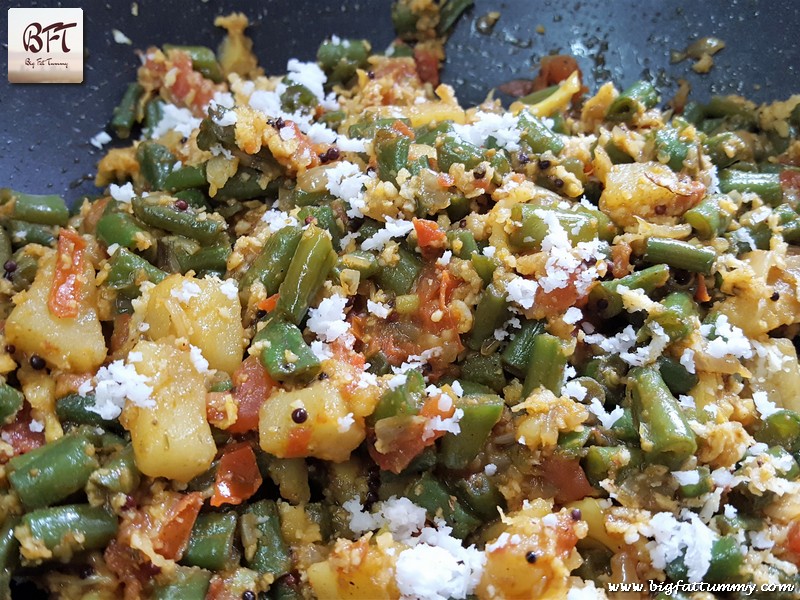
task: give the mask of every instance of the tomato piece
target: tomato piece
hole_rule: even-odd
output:
[[[60,318],[76,318],[79,311],[79,297],[81,282],[81,276],[84,266],[84,253],[87,245],[84,239],[76,232],[70,229],[62,229],[59,235],[55,270],[48,300],[48,308],[53,315]]]
[[[543,474],[546,480],[556,487],[555,501],[559,504],[565,504],[597,494],[589,482],[582,467],[577,459],[570,460],[554,454],[542,463]]]
[[[256,461],[256,457],[251,445],[247,443],[231,445],[224,450],[219,462],[216,475],[214,494],[209,503],[216,507],[226,504],[237,505],[249,498],[257,491],[263,481]]]
[[[193,492],[181,496],[172,506],[164,522],[159,529],[154,544],[156,551],[167,559],[176,560],[180,558],[185,550],[194,524],[203,502],[202,495],[198,492]]]
[[[433,248],[440,248],[446,240],[446,234],[441,229],[435,221],[414,218],[413,223],[419,246],[424,249]]]
[[[14,456],[27,453],[45,444],[45,436],[43,432],[37,432],[31,431],[30,427],[32,420],[30,406],[26,401],[16,415],[14,421],[0,427],[0,433],[4,441],[12,447]],[[12,458],[0,452],[0,465]]]
[[[268,313],[274,311],[277,305],[280,296],[279,292],[269,297],[258,302],[257,308],[264,311]]]
[[[418,46],[414,48],[414,59],[418,76],[424,82],[431,83],[434,88],[439,85],[439,61],[435,54],[425,48]]]
[[[312,433],[312,429],[307,426],[298,426],[289,431],[288,439],[285,458],[305,457],[308,453],[308,448]]]
[[[781,171],[779,177],[781,188],[785,191],[791,190],[800,191],[800,171],[786,169]]]
[[[413,140],[415,139],[415,132],[407,125],[402,121],[398,119],[392,125],[392,129],[401,134]]]
[[[238,407],[237,421],[227,429],[232,433],[244,433],[258,429],[259,413],[260,408],[276,385],[260,362],[257,356],[249,356],[233,374],[232,379],[234,387],[232,393],[234,399]]]

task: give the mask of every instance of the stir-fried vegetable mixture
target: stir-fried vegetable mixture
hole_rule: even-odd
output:
[[[438,76],[444,34],[469,2],[398,2],[393,13],[400,38],[381,55],[364,40],[327,39],[313,62],[289,61],[286,76],[264,77],[244,33],[248,20],[238,13],[217,20],[229,33],[217,54],[205,47],[149,47],[109,126],[131,144],[110,149],[98,166],[99,197],[87,198],[70,213],[61,198],[3,190],[0,229],[2,336],[0,343],[0,594],[8,594],[11,579],[29,579],[59,598],[388,598],[457,599],[606,598],[609,583],[687,582],[789,585],[800,583],[800,367],[795,346],[800,320],[800,142],[800,96],[760,108],[736,96],[669,107],[645,80],[620,92],[609,82],[587,97],[573,59],[562,58],[540,88],[505,108],[495,99],[465,110]]]

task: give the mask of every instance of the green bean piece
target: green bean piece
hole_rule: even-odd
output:
[[[461,375],[465,380],[485,386],[496,392],[500,393],[507,383],[502,366],[502,362],[499,353],[493,353],[487,356],[479,352],[468,354],[463,363],[461,370]]]
[[[141,106],[141,100],[144,94],[144,89],[137,81],[129,84],[120,102],[114,109],[110,125],[119,139],[128,139],[134,124],[142,120],[143,116]]]
[[[153,591],[153,600],[205,600],[212,576],[209,571],[203,569],[177,566],[169,582],[157,584]]]
[[[711,478],[709,467],[704,466],[700,466],[692,470],[697,473],[698,479],[697,483],[681,484],[678,490],[680,494],[683,498],[696,498],[714,490],[714,484]]]
[[[102,508],[85,505],[64,505],[55,507],[38,509],[27,513],[23,516],[17,532],[22,528],[26,539],[31,539],[44,545],[48,550],[63,553],[69,551],[102,550],[116,536],[118,525],[117,517]]]
[[[746,100],[740,97],[734,96],[713,96],[710,101],[704,105],[705,118],[714,118],[739,117],[739,124],[756,124],[756,118],[753,110]]]
[[[215,83],[220,83],[225,79],[220,65],[213,50],[205,46],[179,45],[165,44],[163,47],[165,54],[172,50],[176,50],[188,54],[192,62],[192,68],[202,74],[205,78],[209,79]]]
[[[444,173],[448,173],[452,164],[463,164],[466,171],[473,169],[484,160],[484,155],[480,148],[453,135],[446,135],[436,139],[437,164],[440,172]]]
[[[446,34],[455,24],[460,16],[474,4],[474,0],[447,0],[440,5],[440,17],[436,32],[440,35]]]
[[[6,227],[10,236],[13,248],[18,248],[30,244],[38,244],[44,246],[54,247],[56,240],[56,235],[53,227],[39,224],[29,223],[24,221],[12,219],[6,222]]]
[[[206,178],[205,163],[197,166],[190,166],[186,165],[176,170],[170,172],[166,177],[164,183],[164,190],[171,192],[175,192],[195,188],[205,188],[208,184]]]
[[[16,415],[23,405],[24,397],[21,392],[4,382],[0,383],[0,425],[12,422]]]
[[[134,197],[132,204],[134,213],[140,220],[149,225],[196,240],[202,244],[209,244],[216,240],[226,229],[226,222],[215,215],[206,213],[198,213],[191,210],[181,211],[172,204],[163,204],[153,197],[146,198]]]
[[[214,201],[239,200],[244,201],[258,198],[262,198],[268,195],[268,187],[271,182],[268,176],[252,168],[248,168],[240,167],[236,173],[228,180],[223,187],[219,189],[214,197]]]
[[[416,294],[404,294],[395,297],[395,312],[400,315],[410,315],[417,312],[420,307],[420,297]]]
[[[636,443],[639,439],[639,435],[634,423],[631,409],[627,407],[623,409],[623,413],[609,429],[609,432],[613,434],[615,438],[622,442]]]
[[[659,99],[658,93],[651,83],[644,81],[638,81],[627,88],[612,102],[607,111],[606,118],[611,121],[617,121],[628,122],[646,110],[652,108],[658,103]]]
[[[653,367],[634,367],[628,374],[628,389],[631,394],[634,419],[638,425],[642,449],[651,460],[665,464],[670,467],[677,467],[687,458],[697,451],[697,442],[685,416],[657,369]]]
[[[202,191],[196,188],[189,189],[185,189],[174,193],[176,200],[185,200],[189,206],[196,209],[205,209],[208,211],[212,210],[208,202],[206,194]]]
[[[18,566],[19,560],[18,547],[19,549],[19,543],[14,534],[14,529],[19,523],[19,517],[8,515],[0,527],[0,597],[7,598],[11,598],[8,594],[8,585],[10,577]]]
[[[66,226],[69,218],[69,211],[63,198],[57,195],[36,195],[18,192],[5,188],[0,191],[2,195],[10,195],[14,202],[11,218],[33,224],[48,225],[57,225]]]
[[[368,419],[371,425],[382,419],[396,416],[413,415],[417,414],[425,399],[425,380],[418,371],[408,371],[406,381],[394,389],[387,390],[380,399],[373,413]]]
[[[714,165],[721,169],[728,167],[739,161],[748,159],[750,156],[750,151],[745,141],[738,135],[732,132],[726,131],[710,137],[703,143],[703,147],[706,153]]]
[[[711,558],[708,570],[703,577],[703,582],[714,583],[723,583],[735,581],[739,575],[744,558],[735,536],[730,535],[721,537],[713,542],[711,549]],[[688,569],[685,563],[685,553],[666,565],[665,571],[672,580],[688,580]]]
[[[800,466],[795,458],[779,444],[771,447],[767,450],[767,454],[775,459],[777,465],[781,465],[776,467],[776,471],[779,476],[791,481],[795,479],[800,473]]]
[[[441,135],[445,135],[451,133],[453,129],[451,121],[444,121],[433,124],[428,124],[415,128],[415,143],[432,146],[436,145],[437,138]]]
[[[700,104],[691,100],[685,105],[681,116],[686,121],[696,126],[700,124],[705,117],[705,108]]]
[[[169,273],[185,273],[184,264],[191,255],[201,250],[201,245],[196,241],[184,236],[174,235],[169,235],[161,238],[158,241],[155,263],[157,267]]]
[[[484,341],[493,337],[494,331],[502,326],[508,315],[508,304],[506,300],[505,293],[491,283],[484,291],[477,306],[473,322],[473,328],[467,343],[468,347],[474,350],[479,350]]]
[[[309,109],[317,104],[317,99],[313,92],[306,86],[288,81],[285,78],[283,83],[288,84],[285,90],[280,96],[282,109],[287,112],[294,112],[303,109]]]
[[[469,510],[485,521],[496,519],[499,514],[498,509],[505,510],[506,506],[505,498],[500,492],[496,483],[483,470],[465,477],[459,477],[452,480],[448,477],[447,487],[460,502]]]
[[[247,270],[240,281],[239,288],[242,292],[249,290],[250,286],[257,281],[264,285],[267,296],[274,295],[278,290],[285,277],[302,236],[302,229],[298,227],[284,227],[271,235],[267,240],[262,250]]]
[[[267,600],[304,600],[304,597],[300,589],[300,585],[294,577],[288,576],[284,576],[276,581],[271,585],[267,596]]]
[[[68,435],[25,454],[15,457],[7,464],[11,471],[8,476],[9,482],[27,509],[41,508],[60,501],[83,488],[92,472],[99,466],[94,454],[96,450],[89,438],[83,434]]]
[[[564,143],[560,136],[551,131],[540,119],[523,111],[520,115],[518,122],[521,132],[520,136],[521,140],[527,144],[532,152],[536,154],[542,154],[549,151],[557,156],[564,147]]]
[[[436,479],[429,473],[425,473],[419,478],[413,481],[406,487],[405,494],[412,502],[426,509],[430,520],[435,516],[441,516],[453,530],[452,535],[457,538],[463,539],[480,525],[481,521],[462,503],[452,496],[442,483]]]
[[[624,150],[613,141],[609,141],[604,148],[610,159],[613,164],[627,164],[635,162],[635,160],[628,152]]]
[[[25,248],[17,250],[10,259],[16,263],[17,267],[9,277],[15,291],[19,291],[29,288],[35,277],[38,267],[38,257]]]
[[[366,40],[344,39],[336,42],[329,40],[324,41],[320,46],[317,52],[317,61],[328,76],[328,80],[331,84],[347,82],[354,76],[358,68],[365,68],[371,49],[371,44]]]
[[[501,358],[507,370],[517,377],[524,377],[528,370],[533,354],[533,344],[537,335],[544,332],[544,324],[539,321],[525,321],[522,325],[522,329],[514,333],[508,345],[502,353]]]
[[[653,264],[665,264],[678,269],[710,275],[717,256],[715,251],[709,247],[697,246],[684,241],[668,238],[650,237],[646,239],[644,261]]]
[[[732,215],[723,209],[720,202],[725,196],[713,195],[708,195],[699,204],[684,213],[684,218],[692,227],[700,239],[705,240],[710,240],[720,235],[726,231],[732,219]]]
[[[157,126],[163,117],[163,112],[164,102],[161,98],[157,97],[149,100],[146,105],[144,110],[143,129],[146,138],[152,138]]]
[[[597,312],[602,318],[607,319],[618,315],[623,309],[622,299],[617,290],[620,285],[631,289],[642,289],[645,293],[649,293],[666,284],[669,279],[669,266],[665,264],[659,264],[633,273],[624,277],[610,281],[605,281],[593,287],[589,296],[591,304],[596,308]]]
[[[788,410],[780,410],[762,419],[761,427],[755,432],[754,436],[757,441],[765,443],[771,446],[780,446],[792,453],[800,452],[800,414],[794,411]]]
[[[470,258],[473,253],[478,253],[478,247],[472,232],[464,228],[459,230],[451,230],[446,233],[449,246],[456,257],[466,260]]]
[[[280,286],[277,310],[284,315],[294,324],[299,324],[306,313],[311,301],[319,291],[336,261],[336,257],[329,234],[314,225],[310,225],[303,232],[294,255],[291,260],[284,279]]]
[[[279,318],[272,318],[267,323],[256,335],[253,340],[254,345],[262,342],[263,346],[259,356],[260,362],[267,370],[271,378],[281,382],[294,381],[306,383],[315,377],[320,372],[320,361],[306,343],[298,327]]]
[[[191,270],[198,274],[201,277],[206,274],[214,274],[221,277],[225,274],[227,266],[227,261],[232,251],[229,243],[220,243],[215,245],[203,248],[190,255],[179,257],[182,272],[185,273]]]
[[[231,564],[235,557],[234,550],[234,538],[238,521],[236,513],[230,512],[223,513],[208,513],[198,515],[192,530],[188,544],[181,563],[187,566],[193,566],[215,571],[221,571]]]
[[[653,315],[649,320],[659,324],[672,341],[683,339],[689,335],[695,328],[695,317],[699,317],[698,307],[691,295],[684,291],[677,291],[669,294],[662,302],[664,309],[661,313]]]
[[[139,287],[145,280],[157,284],[166,278],[168,274],[154,266],[144,259],[124,248],[119,248],[110,259],[108,275],[104,283],[108,288],[113,289],[128,297],[135,297],[139,295]]]
[[[592,430],[588,427],[583,427],[580,431],[576,431],[561,433],[559,435],[557,443],[559,454],[569,459],[580,458],[583,456],[583,449],[588,441]]]
[[[409,150],[411,142],[410,138],[394,130],[380,129],[375,133],[374,144],[377,159],[378,175],[381,180],[390,182],[396,185],[398,172],[407,166]]]
[[[304,223],[312,222],[319,227],[327,231],[331,234],[332,241],[335,247],[338,247],[344,231],[340,220],[338,220],[333,210],[330,206],[304,206],[298,213],[298,219]]]
[[[379,286],[384,289],[392,292],[397,295],[402,295],[409,294],[417,280],[422,270],[422,261],[413,253],[401,246],[398,251],[399,259],[397,263],[391,267],[386,266],[382,266],[378,271],[375,278]]]
[[[751,173],[730,168],[720,171],[719,176],[720,192],[727,193],[734,191],[755,193],[766,203],[772,206],[778,206],[783,200],[783,193],[778,173]]]
[[[4,226],[0,223],[0,265],[5,265],[6,262],[12,258],[12,247],[10,235]]]
[[[416,34],[416,28],[418,17],[412,10],[408,4],[399,1],[392,3],[391,15],[393,26],[399,37],[403,39],[412,39]]]
[[[79,425],[87,425],[109,429],[119,429],[119,424],[116,419],[110,420],[106,420],[97,413],[90,410],[95,404],[95,399],[93,395],[83,396],[77,393],[73,393],[58,399],[56,402],[56,413],[61,423],[67,422]]]
[[[688,394],[694,386],[698,383],[699,379],[697,375],[689,372],[679,361],[665,355],[661,355],[656,361],[659,371],[664,381],[672,393],[677,395]]]
[[[383,375],[391,373],[391,365],[388,361],[388,359],[384,353],[380,350],[367,358],[367,371],[376,375]]]
[[[394,125],[398,121],[410,127],[411,123],[409,119],[405,118],[389,117],[376,119],[368,116],[367,120],[355,123],[348,128],[348,137],[353,138],[374,138],[378,130],[390,130],[394,129]]]
[[[573,245],[582,242],[587,242],[598,237],[597,222],[592,220],[588,215],[575,212],[544,208],[528,204],[515,204],[510,214],[514,222],[518,224],[508,238],[515,247],[525,250],[540,248],[542,242],[551,230],[551,219],[557,220],[566,233]]]
[[[678,172],[682,170],[690,149],[692,145],[680,137],[680,131],[673,127],[665,127],[656,131],[655,138],[656,150],[659,161],[666,164],[674,171]]]
[[[118,452],[103,466],[92,473],[87,483],[87,490],[90,500],[94,497],[105,498],[117,494],[131,494],[140,484],[140,474],[136,466],[132,447],[129,443]]]
[[[563,374],[567,359],[564,353],[562,344],[559,338],[547,333],[541,333],[536,335],[533,341],[531,352],[532,356],[529,364],[522,391],[523,398],[527,398],[531,393],[542,385],[558,396],[560,391]]]
[[[498,261],[494,258],[481,254],[475,253],[469,258],[472,264],[478,274],[481,278],[485,285],[489,285],[492,281],[494,272],[498,265]]]
[[[101,217],[97,223],[96,230],[96,234],[99,240],[109,247],[115,244],[134,251],[140,243],[145,240],[152,240],[152,236],[133,216],[123,212],[112,212]]]
[[[613,475],[623,468],[631,464],[633,458],[630,449],[624,446],[589,446],[581,463],[589,481],[593,486],[597,487],[601,481]]]
[[[499,420],[503,412],[504,402],[498,395],[467,395],[456,402],[456,407],[464,412],[458,423],[461,429],[460,434],[446,433],[441,442],[438,459],[440,463],[449,469],[465,469],[478,454],[483,447],[493,427]]]
[[[556,84],[533,92],[519,98],[518,101],[524,104],[533,105],[543,101],[550,97],[558,90],[559,86]]]
[[[139,144],[136,151],[136,159],[139,164],[140,172],[144,179],[149,190],[163,190],[167,176],[171,173],[176,162],[176,158],[169,149],[162,145],[151,141],[146,141]]]
[[[584,202],[571,208],[574,212],[588,217],[593,221],[593,225],[596,229],[598,238],[603,241],[611,243],[619,232],[617,227],[611,219],[604,213],[597,208],[588,206]]]
[[[351,269],[359,272],[363,281],[375,275],[379,271],[380,267],[378,260],[375,255],[367,251],[359,250],[341,256],[338,260],[335,268],[340,272],[344,269]]]
[[[244,561],[247,566],[262,574],[267,573],[276,578],[283,576],[291,570],[292,564],[290,548],[284,539],[281,530],[279,513],[275,502],[271,500],[261,500],[247,506],[240,520],[240,531],[244,553]]]

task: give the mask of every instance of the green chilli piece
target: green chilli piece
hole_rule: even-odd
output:
[[[604,320],[618,315],[623,309],[622,299],[617,290],[621,285],[630,289],[641,289],[648,294],[667,283],[670,275],[669,266],[665,264],[658,264],[633,273],[624,277],[610,281],[605,281],[593,287],[589,295],[590,303]]]
[[[167,177],[172,171],[177,159],[171,151],[163,145],[150,141],[146,141],[139,144],[136,151],[136,159],[139,164],[140,172],[144,179],[147,185],[149,190],[163,190]]]
[[[168,582],[162,582],[153,588],[153,600],[205,600],[212,576],[211,572],[203,569],[177,566]]]
[[[193,566],[215,571],[220,571],[228,567],[235,556],[234,549],[234,540],[238,519],[236,513],[230,512],[223,513],[208,513],[198,515],[192,530],[186,550],[182,558],[181,563],[187,566]]]
[[[711,274],[717,255],[712,248],[699,246],[680,240],[666,238],[648,237],[645,246],[644,261],[653,264],[665,264],[675,268],[707,275]]]
[[[87,434],[70,434],[25,454],[13,458],[8,464],[9,471],[8,480],[24,506],[28,509],[45,507],[60,501],[83,488],[94,470],[99,467],[95,454],[95,449]]]
[[[468,347],[474,350],[479,350],[484,341],[492,337],[495,330],[503,325],[508,315],[508,303],[506,299],[506,294],[493,284],[490,284],[484,291],[478,303],[473,321],[473,328],[467,343]]]
[[[448,433],[442,438],[438,456],[439,462],[448,469],[465,469],[478,454],[483,447],[493,427],[499,420],[502,414],[504,406],[503,399],[496,395],[481,394],[477,395],[468,395],[456,401],[456,408],[463,411],[463,415],[459,421],[459,425],[461,430],[459,434]]]
[[[275,501],[269,500],[262,500],[248,505],[240,519],[240,533],[244,550],[244,561],[248,567],[262,574],[268,573],[277,579],[290,571],[292,566],[291,553],[289,546],[284,539],[281,530],[280,518]]]
[[[634,419],[638,426],[641,439],[641,448],[649,459],[666,465],[671,468],[675,468],[697,451],[697,444],[695,436],[683,412],[658,371],[655,367],[634,367],[628,374],[628,390],[631,395]]]
[[[139,286],[145,281],[149,281],[155,284],[159,283],[169,275],[146,260],[124,248],[118,248],[110,260],[108,274],[104,284],[107,288],[113,289],[129,297],[135,297],[139,295]]]
[[[512,208],[511,215],[512,221],[519,224],[509,236],[510,242],[516,247],[523,250],[536,249],[540,247],[542,242],[551,230],[551,220],[555,219],[566,232],[568,237],[573,245],[582,242],[587,242],[596,238],[598,233],[597,222],[588,215],[576,212],[545,208],[528,204],[517,204]]]
[[[282,283],[280,283],[277,310],[294,324],[299,324],[307,312],[311,301],[319,291],[336,261],[337,256],[333,248],[330,235],[313,224],[303,231]]]
[[[526,321],[522,324],[522,328],[514,334],[509,343],[501,355],[501,359],[507,370],[517,377],[524,377],[527,372],[533,356],[533,346],[536,336],[544,332],[544,323],[540,321]]]
[[[699,238],[703,240],[709,240],[723,234],[728,228],[732,219],[732,215],[721,207],[721,201],[726,199],[726,196],[716,195],[708,195],[699,204],[685,212],[683,216],[686,222],[691,225]]]
[[[638,81],[623,91],[611,104],[606,113],[606,119],[613,121],[617,121],[628,122],[646,110],[654,107],[659,102],[659,97],[655,88],[651,83],[644,81]]]
[[[24,395],[19,391],[4,382],[0,384],[0,425],[10,423],[14,418],[23,405]]]
[[[346,82],[354,76],[358,68],[363,68],[367,66],[367,59],[371,51],[371,44],[366,40],[346,39],[336,41],[327,40],[322,43],[317,52],[317,61],[328,76],[328,80],[331,84]]]
[[[413,481],[406,487],[405,496],[417,505],[425,508],[429,518],[432,519],[436,516],[441,516],[453,528],[452,535],[460,539],[464,538],[481,525],[481,521],[461,502],[452,496],[444,485],[429,473],[425,473],[419,478]]]
[[[380,287],[397,295],[402,295],[409,294],[418,278],[422,270],[422,260],[415,254],[401,246],[398,250],[398,254],[399,258],[397,264],[390,266],[382,266],[378,271],[375,278]]]
[[[526,375],[522,392],[523,398],[527,398],[533,391],[542,386],[548,389],[555,394],[559,395],[564,371],[567,360],[561,340],[556,336],[546,333],[540,333],[534,338],[531,350],[531,358]]]
[[[783,195],[779,173],[757,173],[728,169],[719,172],[719,185],[721,193],[728,193],[734,191],[755,193],[766,203],[772,206],[778,206],[783,200]]]
[[[259,254],[247,270],[239,284],[240,291],[249,290],[251,285],[258,281],[265,286],[267,296],[274,295],[278,290],[286,275],[303,233],[301,227],[285,227],[270,235]]]
[[[190,56],[192,63],[192,68],[200,73],[206,78],[211,80],[215,83],[220,83],[225,79],[220,65],[213,50],[205,46],[165,44],[163,47],[164,51],[175,50],[182,51]]]
[[[560,136],[547,127],[542,120],[532,115],[522,112],[518,120],[521,140],[527,144],[532,152],[536,154],[542,154],[549,151],[557,156],[564,147],[564,143]]]
[[[212,213],[196,213],[190,210],[182,211],[175,207],[173,202],[163,203],[151,196],[147,198],[133,197],[132,204],[134,213],[140,220],[149,225],[196,240],[202,244],[208,244],[214,242],[227,228],[225,221]]]
[[[143,116],[141,101],[144,95],[144,89],[137,81],[129,84],[120,102],[114,109],[110,125],[119,139],[128,139],[134,124],[142,120]]]
[[[0,190],[0,197],[6,198],[10,197],[14,202],[11,217],[18,220],[41,225],[55,225],[66,226],[69,218],[69,211],[63,198],[57,195],[36,195],[18,192],[5,188]]]
[[[316,377],[320,370],[320,361],[305,341],[299,328],[295,325],[278,318],[272,318],[267,323],[256,335],[253,340],[253,344],[261,344],[263,348],[259,355],[260,362],[265,367],[272,378],[281,382],[292,381],[307,382]]]
[[[49,550],[65,556],[71,552],[91,550],[103,550],[116,535],[118,527],[118,518],[103,508],[86,505],[64,505],[50,508],[43,508],[26,513],[22,518],[19,527],[25,531],[25,537],[40,543]]]

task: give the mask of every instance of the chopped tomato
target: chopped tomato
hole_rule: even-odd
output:
[[[84,253],[87,245],[84,239],[76,232],[70,229],[62,229],[60,233],[57,248],[56,264],[48,302],[48,308],[53,315],[60,318],[76,318],[79,311],[79,298],[82,274],[84,266]]]
[[[257,305],[258,309],[262,310],[268,313],[274,311],[277,305],[280,296],[279,292],[267,298],[259,301]]]
[[[210,501],[211,505],[216,507],[226,504],[237,505],[249,498],[257,491],[263,481],[257,465],[255,454],[249,442],[230,446],[224,450],[219,462],[216,475],[214,493]]]
[[[414,59],[418,75],[421,80],[426,83],[431,83],[434,88],[439,85],[439,60],[434,53],[423,47],[418,46],[414,48]]]
[[[791,525],[787,533],[786,542],[787,549],[796,554],[800,555],[800,520],[795,520]]]
[[[781,188],[785,191],[794,190],[795,192],[800,191],[800,171],[786,169],[780,172],[780,182]]]
[[[703,275],[698,275],[696,279],[697,283],[695,294],[695,299],[699,302],[709,302],[711,298],[708,292],[705,279]]]
[[[413,140],[415,139],[415,132],[402,121],[398,119],[392,125],[392,129],[401,134]]]
[[[554,454],[542,463],[543,474],[546,480],[550,482],[556,488],[555,503],[564,504],[595,495],[595,491],[588,481],[584,471],[577,459],[571,460]]]
[[[446,235],[441,229],[435,221],[423,219],[414,218],[413,223],[420,248],[424,249],[435,248],[441,248],[446,240]]]
[[[43,432],[35,432],[31,431],[30,426],[32,421],[30,404],[25,402],[13,421],[0,427],[0,432],[4,441],[12,447],[14,456],[29,452],[45,444],[45,437]],[[0,464],[6,462],[12,457],[0,452]]]
[[[450,276],[448,271],[437,272],[430,268],[425,270],[419,279],[416,292],[419,298],[420,306],[418,313],[418,319],[423,328],[429,333],[439,333],[447,329],[453,329],[456,325],[456,320],[449,310],[449,305],[453,291],[456,287],[454,279]],[[442,308],[442,299],[444,299],[444,308]]]
[[[271,378],[256,356],[249,356],[233,374],[232,379],[234,387],[232,392],[234,400],[238,405],[237,421],[227,429],[232,433],[244,433],[258,428],[259,412],[262,404],[277,385]]]
[[[612,273],[615,278],[621,278],[631,273],[630,257],[632,252],[632,247],[626,242],[622,242],[611,246],[612,268]]]
[[[554,55],[552,56],[545,56],[541,61],[541,68],[539,73],[533,82],[532,91],[537,91],[560,83],[568,78],[574,71],[578,71],[579,78],[582,82],[582,74],[574,57],[569,55]],[[577,101],[588,90],[583,85],[580,90],[573,97],[573,101]]]
[[[185,52],[177,49],[171,49],[166,56],[152,49],[147,52],[147,59],[144,65],[139,69],[138,78],[146,89],[157,90],[162,97],[172,103],[189,108],[195,116],[199,117],[204,115],[206,107],[219,87],[200,73],[193,69],[191,57]]]
[[[308,455],[308,448],[312,433],[311,427],[305,426],[299,426],[290,430],[286,450],[286,454],[285,458],[289,458],[304,457]]]
[[[124,588],[123,596],[124,600],[136,600],[142,597],[142,591],[146,584],[152,580],[154,576],[160,573],[160,568],[150,562],[141,551],[114,539],[108,545],[103,553],[103,557],[107,567],[121,581]]]
[[[499,90],[508,95],[517,98],[530,94],[533,90],[533,81],[526,79],[513,79],[515,80],[510,80],[498,86]]]
[[[441,188],[446,189],[454,185],[455,181],[453,177],[448,174],[444,173],[439,173],[437,176],[437,182]]]
[[[202,495],[197,491],[180,496],[170,509],[166,518],[160,528],[154,543],[155,550],[167,559],[176,560],[180,559],[187,546],[192,529],[203,502]]]

